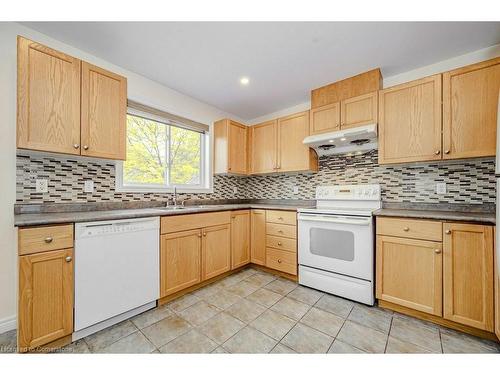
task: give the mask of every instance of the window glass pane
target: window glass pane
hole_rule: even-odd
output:
[[[201,182],[201,142],[202,136],[200,133],[172,126],[170,129],[171,133],[170,138],[170,185],[199,185]]]
[[[127,159],[123,165],[123,181],[125,185],[136,184],[165,184],[166,180],[165,176],[166,166],[167,125],[154,121],[131,115],[127,115]]]

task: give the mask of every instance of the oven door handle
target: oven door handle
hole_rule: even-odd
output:
[[[299,221],[308,221],[321,222],[336,223],[343,224],[362,225],[366,226],[372,224],[372,218],[358,218],[336,217],[309,215],[300,214],[298,218]]]

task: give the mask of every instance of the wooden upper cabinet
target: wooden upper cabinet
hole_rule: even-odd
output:
[[[251,262],[257,264],[261,265],[265,265],[266,259],[266,214],[265,210],[251,210]]]
[[[500,58],[490,60],[444,73],[443,78],[443,147],[445,159],[491,156],[495,155],[496,147],[496,139],[497,117],[500,82]]]
[[[22,256],[19,257],[19,293],[18,316],[18,349],[23,351],[37,347],[71,334],[73,330],[73,274],[72,249],[63,249]]]
[[[427,241],[378,235],[376,247],[376,297],[382,300],[434,315],[442,316],[442,244],[438,242]]]
[[[164,297],[201,282],[201,232],[198,228],[197,230],[184,231],[175,233],[165,234],[160,236],[160,296]]]
[[[232,269],[240,267],[246,264],[250,263],[250,210],[241,210],[231,212],[231,233]]]
[[[445,223],[443,227],[444,233],[443,237],[444,259],[444,318],[460,323],[487,331],[494,332],[494,284],[493,275],[494,271],[493,264],[493,230],[491,226],[469,224]]]
[[[309,110],[278,119],[278,158],[277,171],[281,172],[302,171],[317,171],[318,167],[317,156],[315,152],[307,146],[302,143],[305,137],[309,136]]]
[[[81,102],[81,155],[104,158],[125,160],[126,148],[126,123],[127,101],[127,80],[123,77],[82,61]]]
[[[351,128],[354,127],[372,124],[376,124],[378,119],[378,91],[373,92],[341,101],[341,107],[340,111],[341,115],[341,129]]]
[[[231,237],[230,224],[225,224],[225,225],[203,228],[202,231],[202,280],[206,280],[212,278],[230,270],[231,270]]]
[[[17,113],[17,147],[26,149],[80,155],[80,60],[22,37],[18,37]]]
[[[219,174],[240,174],[244,175],[248,173],[248,127],[229,119],[223,119],[214,123],[214,173]]]
[[[318,134],[340,130],[341,115],[340,114],[340,101],[335,103],[330,104],[320,107],[311,109],[310,114],[310,135]]]
[[[442,112],[441,101],[441,74],[421,79],[379,91],[379,163],[383,164],[433,160],[441,160],[441,116]]]
[[[251,163],[250,161],[251,169],[251,173],[255,174],[276,172],[277,162],[277,120],[274,120],[251,126]]]

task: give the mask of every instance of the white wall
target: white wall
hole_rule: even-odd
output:
[[[0,111],[2,118],[0,125],[0,265],[0,333],[15,327],[17,275],[17,238],[14,226],[13,206],[15,202],[16,171],[15,167],[16,159],[15,135],[16,123],[16,38],[19,34],[24,36],[127,77],[128,81],[128,97],[138,102],[145,104],[203,123],[211,125],[216,120],[226,117],[230,117],[241,121],[238,117],[184,95],[150,80],[95,57],[16,23],[0,22]]]
[[[500,56],[500,44],[496,45],[452,58],[396,75],[383,78],[383,86],[384,88],[421,78],[440,73],[467,65],[486,60]],[[247,122],[247,124],[252,125],[264,122],[273,119],[310,109],[310,100],[297,105],[275,112],[258,117]]]

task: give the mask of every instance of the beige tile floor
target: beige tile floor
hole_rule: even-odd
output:
[[[249,267],[240,272],[178,299],[66,346],[60,351],[66,353],[500,353],[500,346],[494,342],[483,340],[429,323],[375,307],[369,307],[311,289]],[[15,330],[0,335],[0,352],[7,352],[15,347]]]

